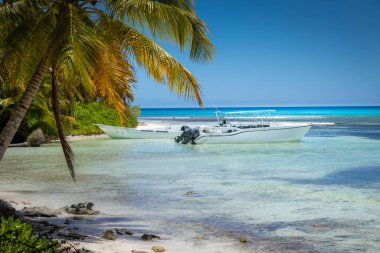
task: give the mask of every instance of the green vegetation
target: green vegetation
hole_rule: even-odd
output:
[[[113,110],[107,106],[103,103],[99,102],[94,102],[90,103],[76,103],[74,107],[72,120],[67,125],[67,130],[66,134],[71,135],[87,134],[91,134],[102,133],[100,129],[94,125],[96,123],[101,124],[112,125],[116,126],[120,125],[120,119],[118,114]],[[139,108],[136,106],[130,108],[128,115],[124,115],[124,126],[129,127],[136,127],[138,123],[137,118],[136,118],[140,112]]]
[[[14,143],[20,143],[25,141],[29,134],[37,128],[41,129],[48,139],[57,137],[57,131],[55,123],[51,100],[47,99],[51,91],[51,84],[45,80],[42,84],[37,94],[33,99],[30,107],[21,123],[21,124],[13,140]],[[21,87],[15,87],[11,89],[8,85],[0,83],[0,90],[2,91],[0,94],[0,129],[4,128],[12,113],[15,109],[18,101],[20,100],[22,93]]]
[[[0,234],[0,252],[5,253],[55,253],[60,245],[58,242],[51,240],[45,238],[37,235],[33,235],[32,230],[32,225],[23,223],[20,220],[9,217],[6,220],[3,216],[1,219]]]
[[[61,95],[61,117],[64,126],[63,128],[65,135],[96,134],[103,133],[94,123],[118,126],[136,127],[138,123],[137,118],[140,112],[137,106],[132,107],[128,106],[124,114],[123,121],[120,120],[120,116],[117,112],[102,101],[96,102],[80,102],[64,100]],[[56,139],[58,136],[52,105],[52,101],[44,99],[51,93],[51,85],[48,78],[44,78],[48,81],[44,81],[40,88],[24,118],[13,140],[14,143],[20,143],[26,141],[28,135],[38,128],[42,130],[47,140]],[[0,130],[4,127],[11,114],[14,110],[16,106],[16,102],[19,98],[21,93],[19,89],[9,90],[5,87],[0,95]]]

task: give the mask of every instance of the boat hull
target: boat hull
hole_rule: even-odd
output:
[[[107,134],[110,138],[115,139],[172,139],[177,136],[181,134],[181,131],[156,130],[141,130],[132,128],[120,127],[110,126],[106,125],[96,124],[101,130]]]
[[[273,127],[269,127],[246,129],[232,133],[214,134],[216,133],[208,134],[201,134],[196,140],[195,138],[195,143],[200,144],[239,144],[262,143],[292,142],[300,141],[308,131],[312,125],[303,125],[301,126],[293,126]]]

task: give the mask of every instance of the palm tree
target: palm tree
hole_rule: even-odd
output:
[[[10,89],[17,87],[24,90],[20,101],[0,135],[0,161],[40,86],[45,75],[49,72],[52,76],[52,98],[58,131],[60,132],[59,102],[56,91],[64,91],[77,99],[96,98],[104,101],[118,112],[122,121],[128,102],[133,100],[134,70],[132,66],[134,62],[139,66],[144,68],[153,79],[168,86],[171,91],[182,97],[196,101],[202,106],[199,84],[189,71],[154,41],[170,41],[179,46],[180,50],[189,50],[191,59],[200,62],[211,61],[215,50],[207,37],[207,27],[194,13],[192,0],[5,0],[0,2],[0,82],[7,83]],[[73,179],[75,178],[71,158],[72,154],[63,134],[59,134],[65,156]]]
[[[19,142],[23,141],[31,131],[37,128],[41,128],[45,134],[47,134],[50,136],[56,135],[57,131],[56,130],[54,115],[51,110],[52,106],[51,101],[46,99],[46,97],[49,97],[51,93],[51,82],[45,78],[38,92],[35,96],[32,103],[29,108],[18,130],[18,131],[13,140],[18,139]],[[15,108],[22,94],[22,90],[18,89],[8,90],[8,85],[4,85],[3,93],[0,97],[0,129],[2,129],[8,120],[11,114]],[[60,96],[60,100],[66,102],[65,105],[68,104],[66,99],[64,101],[62,96]],[[67,106],[64,106],[65,112],[67,114]],[[65,118],[72,119],[67,115],[65,115]]]

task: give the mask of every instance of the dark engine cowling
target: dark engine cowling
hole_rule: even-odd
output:
[[[175,142],[183,144],[186,144],[190,142],[190,140],[192,144],[195,144],[194,140],[201,134],[199,132],[197,128],[191,129],[190,127],[186,126],[182,126],[181,128],[182,134],[179,136],[175,137]]]

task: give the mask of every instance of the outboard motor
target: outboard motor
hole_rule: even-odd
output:
[[[192,144],[195,144],[194,140],[201,134],[199,132],[197,128],[191,129],[190,127],[186,126],[182,126],[181,128],[182,134],[179,136],[175,137],[175,142],[183,144],[186,144],[190,142],[190,140]]]
[[[178,143],[181,142],[185,139],[190,135],[191,128],[187,126],[182,126],[181,128],[182,134],[179,136],[175,137],[174,141]]]

